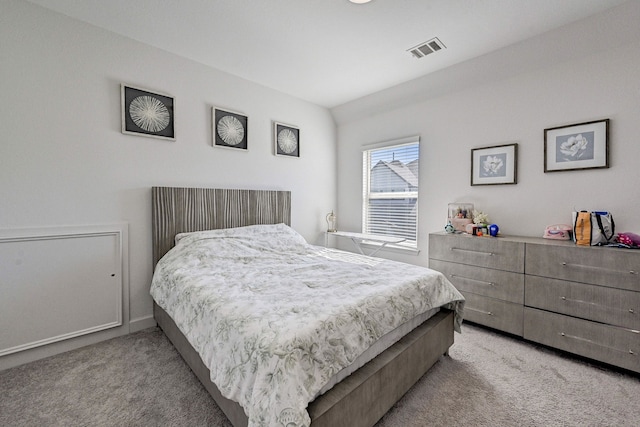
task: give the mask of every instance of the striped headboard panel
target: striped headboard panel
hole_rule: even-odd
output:
[[[161,187],[152,187],[153,267],[174,245],[175,235],[179,233],[212,229],[228,228],[259,224],[275,224],[280,223],[291,224],[291,191],[251,190]]]

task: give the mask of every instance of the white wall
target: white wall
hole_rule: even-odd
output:
[[[336,144],[335,125],[328,110],[58,14],[23,1],[3,0],[0,11],[0,228],[101,224],[124,221],[129,223],[130,261],[130,319],[147,325],[152,315],[152,303],[148,291],[152,275],[151,232],[151,187],[157,185],[292,190],[292,226],[312,243],[323,243],[324,215],[336,206]],[[120,86],[122,82],[175,96],[176,142],[121,134]],[[249,116],[249,150],[245,152],[211,147],[211,105],[243,112]],[[293,124],[301,128],[301,159],[273,156],[271,120]]]
[[[640,105],[640,40],[637,23],[640,16],[640,2],[631,2],[610,12],[529,41],[521,47],[528,49],[529,56],[541,53],[540,62],[522,71],[507,78],[502,71],[519,59],[514,47],[459,65],[431,78],[445,83],[448,75],[468,76],[467,80],[461,79],[446,93],[440,88],[426,90],[422,101],[417,101],[419,93],[410,93],[410,88],[429,87],[427,80],[405,84],[376,95],[369,96],[333,110],[338,126],[338,214],[340,230],[357,231],[361,230],[361,151],[364,144],[418,134],[421,138],[419,221],[419,247],[422,251],[418,256],[390,253],[385,256],[427,266],[428,233],[443,230],[446,220],[448,202],[469,202],[488,214],[506,235],[541,236],[546,225],[570,222],[573,209],[608,210],[613,213],[619,231],[640,232],[637,214],[640,210],[640,146],[638,142]],[[544,128],[610,118],[610,169],[544,173],[543,162]],[[517,185],[470,186],[470,152],[472,148],[498,145],[512,142],[519,143]],[[606,38],[598,50],[581,44],[580,40],[593,31]],[[557,60],[558,45],[568,49],[564,59]],[[489,72],[492,67],[496,70],[494,79]],[[486,79],[480,82],[478,75],[483,73]],[[633,33],[620,34],[631,27]],[[402,98],[412,100],[403,105]]]

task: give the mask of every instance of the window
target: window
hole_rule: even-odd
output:
[[[403,244],[412,247],[417,247],[417,224],[419,169],[419,136],[379,144],[363,151],[363,233],[405,238]]]

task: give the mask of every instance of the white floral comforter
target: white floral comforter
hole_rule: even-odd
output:
[[[309,426],[310,419],[306,410],[308,404],[331,377],[349,364],[377,339],[411,318],[435,307],[444,306],[456,310],[456,330],[460,330],[463,297],[442,274],[426,268],[348,253],[347,259],[340,252],[307,244],[303,237],[284,224],[196,232],[177,236],[177,245],[160,260],[156,267],[151,288],[151,296],[173,319],[211,371],[211,378],[224,396],[240,403],[249,418],[249,427],[266,426]]]

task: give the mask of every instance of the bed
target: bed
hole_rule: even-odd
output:
[[[156,321],[234,426],[363,426],[371,426],[453,345],[453,331],[460,326],[464,299],[441,274],[420,267],[402,265],[403,287],[389,286],[392,267],[398,268],[399,263],[309,245],[290,226],[291,193],[283,191],[207,189],[154,187],[152,191],[154,276],[152,291]],[[425,284],[427,280],[439,283],[435,291]],[[363,271],[372,276],[363,282]]]

